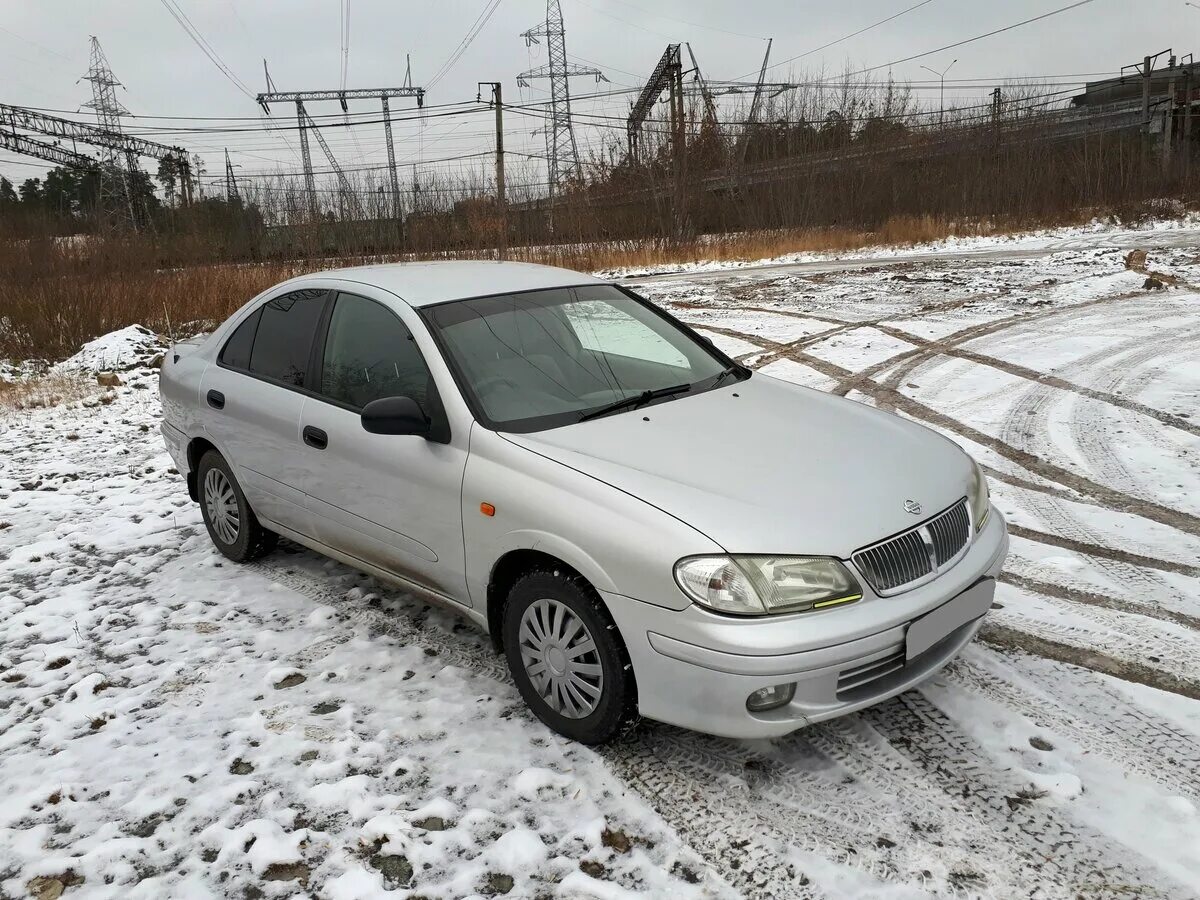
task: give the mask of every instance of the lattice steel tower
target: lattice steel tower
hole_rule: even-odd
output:
[[[547,0],[547,15],[544,23],[523,33],[527,45],[539,43],[538,37],[545,37],[547,41],[549,64],[521,73],[517,79],[519,84],[526,87],[533,78],[549,78],[551,90],[551,115],[546,131],[546,138],[550,191],[552,198],[565,180],[580,175],[578,151],[571,120],[569,85],[569,77],[587,75],[594,76],[598,82],[607,80],[599,69],[572,65],[568,61],[565,45],[565,30],[559,0]]]
[[[130,173],[137,165],[130,151],[123,152],[115,146],[104,147],[100,175],[100,201],[103,213],[112,224],[115,219],[124,218],[130,227],[136,229],[137,225]],[[124,86],[113,75],[106,57],[96,37],[92,35],[89,71],[82,79],[91,82],[93,99],[83,105],[95,111],[100,128],[114,135],[123,135],[120,117],[130,113],[117,99],[115,87]]]

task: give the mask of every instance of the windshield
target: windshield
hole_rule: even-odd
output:
[[[747,372],[664,313],[614,285],[588,285],[450,302],[422,310],[479,419],[493,429],[520,432],[541,430],[686,396],[746,377]]]

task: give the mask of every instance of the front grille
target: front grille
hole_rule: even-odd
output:
[[[965,498],[945,511],[910,530],[874,546],[856,552],[852,557],[854,563],[875,591],[882,595],[893,593],[930,578],[956,561],[967,545],[971,526]]]

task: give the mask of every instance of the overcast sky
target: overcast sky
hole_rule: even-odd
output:
[[[211,175],[222,171],[225,146],[244,173],[298,168],[294,134],[189,132],[183,129],[206,127],[261,129],[258,108],[199,49],[159,0],[0,0],[0,101],[92,117],[81,105],[90,98],[90,84],[77,81],[87,71],[89,35],[97,35],[124,90],[118,96],[135,116],[126,127],[202,154]],[[852,2],[689,0],[561,0],[572,61],[602,68],[613,84],[599,87],[586,77],[572,81],[576,95],[640,85],[669,42],[689,41],[708,79],[733,79],[757,72],[768,37],[774,37],[773,62],[797,56],[912,6],[919,0],[856,0]],[[894,67],[898,80],[928,80],[921,63],[940,70],[957,58],[949,79],[985,79],[975,91],[952,83],[948,95],[967,103],[1008,77],[1107,73],[1169,47],[1186,54],[1200,34],[1200,10],[1179,0],[1096,0],[1076,10],[950,51]],[[340,19],[347,0],[174,0],[232,72],[255,93],[264,89],[263,57],[279,90],[337,89],[341,76]],[[411,53],[414,83],[427,86],[492,0],[349,0],[348,87],[400,85],[407,53]],[[931,0],[923,6],[857,37],[770,71],[779,80],[806,72],[875,66],[990,31],[1065,5],[1070,0]],[[473,99],[480,80],[502,80],[508,103],[545,99],[546,81],[520,90],[514,76],[546,61],[544,44],[528,48],[519,33],[545,19],[545,3],[538,0],[503,0],[462,57],[428,90],[429,105]],[[397,153],[404,165],[491,149],[490,116],[481,115],[399,123]],[[343,166],[365,165],[381,159],[383,140],[379,125],[327,128],[326,137]],[[510,150],[545,151],[535,120],[510,115]],[[15,182],[43,173],[47,164],[0,152],[0,172]],[[630,100],[624,95],[579,101],[576,112],[622,116]],[[603,135],[580,116],[576,126],[582,148],[593,147]],[[241,122],[187,122],[155,116],[251,117]],[[310,106],[313,115],[338,113],[336,103]],[[483,167],[483,158],[439,165]],[[365,101],[352,109],[365,116],[376,107]],[[412,104],[401,99],[392,106],[397,115]],[[936,92],[921,91],[922,99],[936,104]],[[317,166],[325,164],[314,144]]]

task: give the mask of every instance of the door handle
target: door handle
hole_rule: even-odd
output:
[[[215,390],[209,390],[207,393],[207,401],[209,406],[219,410],[224,408],[225,404],[225,398],[223,393]]]
[[[328,444],[328,437],[326,431],[310,426],[304,426],[302,433],[303,439],[306,444],[318,450],[323,450],[327,448]]]

